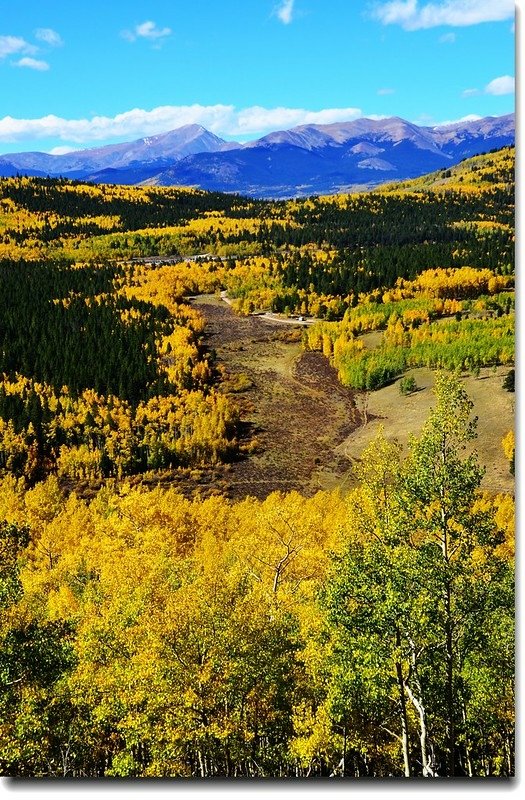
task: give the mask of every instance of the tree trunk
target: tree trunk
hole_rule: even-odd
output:
[[[343,777],[347,776],[346,775],[346,762],[347,740],[347,730],[346,723],[344,724],[343,737]]]
[[[205,759],[201,750],[198,751],[198,756],[200,772],[200,775],[203,779],[207,775],[205,763]]]
[[[437,777],[437,774],[430,763],[428,756],[428,736],[426,720],[426,711],[420,700],[415,696],[408,685],[406,685],[407,694],[418,714],[420,722],[420,743],[422,766],[422,771],[423,777]]]
[[[404,773],[405,777],[411,777],[411,772],[409,756],[409,744],[408,725],[405,692],[405,685],[401,661],[396,661],[396,673],[399,692],[400,712],[402,735],[402,745],[404,768]],[[401,645],[401,638],[399,628],[396,628],[396,647],[399,649]],[[346,727],[345,732],[346,735]]]
[[[463,700],[462,709],[463,722],[465,734],[465,758],[468,777],[472,778],[474,774],[472,763],[471,750],[471,742],[468,727],[468,722],[465,703]]]
[[[447,757],[447,766],[446,773],[448,777],[453,777],[455,773],[455,733],[454,710],[454,658],[453,635],[452,604],[452,580],[447,576],[444,592],[445,618],[445,706],[446,710],[445,729],[445,746]],[[441,485],[440,489],[441,511],[441,546],[445,570],[448,570],[450,564],[448,519],[445,510],[445,486]],[[446,459],[446,445],[443,441],[441,457],[444,466]]]
[[[446,713],[446,739],[447,761],[447,777],[453,777],[455,773],[455,734],[454,711],[454,662],[453,639],[453,630],[451,610],[451,587],[450,582],[447,582],[445,594],[445,602],[446,618],[445,622],[446,642],[446,686],[445,691]]]

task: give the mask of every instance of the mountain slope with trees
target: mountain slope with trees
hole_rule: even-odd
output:
[[[514,496],[483,489],[474,407],[464,387],[465,378],[483,388],[486,368],[505,369],[503,393],[514,392],[514,150],[504,148],[406,183],[393,183],[371,192],[274,202],[181,188],[104,186],[53,178],[7,178],[0,186],[0,773],[14,777],[359,778],[504,777],[514,776]],[[224,308],[221,291],[238,315],[267,314],[288,336],[353,387],[353,424],[366,428],[368,393],[401,377],[396,413],[401,418],[416,391],[411,370],[418,363],[436,369],[434,397],[425,423],[404,448],[381,433],[356,456],[345,484],[309,495],[295,491],[226,497],[219,482],[202,485],[198,478],[260,456],[250,431],[249,377],[229,374],[209,346],[206,324],[191,296],[205,292]],[[498,444],[512,472],[516,442],[511,429]],[[272,372],[274,411],[279,414],[279,372]],[[258,348],[276,346],[271,337],[259,336]],[[247,345],[248,337],[226,342],[233,349]],[[333,372],[329,392],[341,389]]]

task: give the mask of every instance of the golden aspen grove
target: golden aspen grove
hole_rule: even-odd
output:
[[[188,188],[97,185],[58,178],[0,178],[0,773],[5,776],[79,778],[109,777],[260,778],[510,777],[514,775],[514,147],[505,147],[417,179],[384,185],[372,191],[288,200],[260,200]]]

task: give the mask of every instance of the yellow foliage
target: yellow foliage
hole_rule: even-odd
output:
[[[515,449],[515,435],[513,430],[510,430],[502,440],[502,445],[503,451],[506,457],[510,461],[514,457]]]

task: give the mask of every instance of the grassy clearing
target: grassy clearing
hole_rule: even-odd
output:
[[[496,371],[488,368],[481,369],[479,378],[468,376],[464,378],[465,389],[474,402],[474,412],[478,417],[478,436],[473,444],[486,471],[482,486],[489,491],[514,493],[514,480],[509,471],[509,466],[501,446],[501,440],[514,425],[514,395],[502,389],[503,378],[510,371],[508,367],[498,367]],[[396,439],[406,448],[410,434],[418,435],[434,401],[432,390],[434,383],[434,372],[425,368],[418,368],[407,371],[416,381],[419,390],[408,396],[401,395],[399,388],[399,379],[384,388],[368,394],[368,422],[352,432],[338,448],[338,452],[352,461],[358,459],[366,445],[374,438],[382,427],[387,438]],[[349,471],[346,481],[351,482],[352,478]]]
[[[243,460],[228,465],[220,477],[221,491],[234,498],[250,495],[264,497],[272,491],[295,489],[309,495],[320,489],[351,486],[353,481],[352,465],[382,426],[387,437],[398,439],[405,449],[411,434],[418,435],[434,401],[434,371],[424,368],[410,369],[405,374],[414,377],[419,390],[405,397],[400,393],[398,380],[379,390],[368,393],[356,392],[342,387],[326,358],[317,352],[303,352],[292,334],[277,323],[256,316],[240,317],[214,296],[203,296],[196,301],[207,322],[207,340],[234,386],[240,375],[247,388],[235,396],[242,405],[247,441],[255,440],[256,446]],[[514,425],[514,395],[503,390],[502,383],[511,366],[481,369],[479,377],[465,376],[464,383],[478,417],[478,436],[474,445],[486,470],[482,487],[495,492],[514,492],[514,483],[500,441]],[[362,335],[366,348],[372,349],[378,345],[383,333],[378,331]]]

